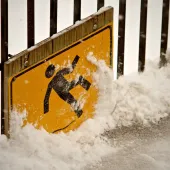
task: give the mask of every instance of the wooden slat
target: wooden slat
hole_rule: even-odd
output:
[[[159,56],[165,55],[167,48],[168,35],[168,31],[169,15],[169,0],[163,0],[163,4],[162,17],[162,23],[161,38],[161,55]]]
[[[98,24],[97,26],[100,27],[104,25],[105,23],[105,13],[101,13],[103,14],[99,15],[98,19],[97,17],[98,22],[97,20]],[[108,18],[107,16],[106,18]],[[95,21],[94,20],[94,22],[95,22]]]
[[[118,58],[117,65],[118,63],[117,68],[117,77],[118,77],[124,74],[124,55],[125,39],[125,28],[126,12],[126,0],[119,0],[119,20],[118,35]]]
[[[34,9],[34,0],[27,0],[27,34],[28,38],[26,39],[28,39],[27,44],[28,48],[34,45],[35,43],[35,34],[34,36],[35,32],[35,28],[34,17],[34,12],[35,14]]]
[[[112,22],[114,17],[114,9],[112,10],[110,10],[106,13],[104,13],[104,17],[105,15],[104,19],[105,23],[103,24],[106,24]]]
[[[5,116],[4,111],[4,62],[8,60],[8,0],[1,0],[1,134],[4,134],[4,129],[5,131],[4,124],[4,114]]]
[[[74,23],[79,20],[81,20],[81,0],[74,0],[74,14],[73,19],[74,21],[73,20]]]
[[[98,10],[103,7],[104,7],[104,0],[97,0],[97,10]]]
[[[140,72],[144,71],[145,65],[145,61],[146,45],[146,38],[147,22],[147,14],[148,0],[141,0],[141,7],[140,22],[140,30],[139,45],[139,58],[138,71]]]
[[[56,33],[57,33],[57,12],[58,4],[58,0],[50,0],[50,36],[51,36]]]

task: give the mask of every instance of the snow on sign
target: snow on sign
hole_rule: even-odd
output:
[[[93,73],[97,70],[96,66],[89,62],[86,57],[92,51],[98,60],[105,60],[108,66],[112,66],[112,17],[111,12],[113,14],[112,8],[110,8],[89,18],[80,24],[69,28],[58,35],[53,36],[48,42],[44,48],[46,50],[51,45],[48,52],[50,54],[36,62],[35,63],[35,58],[40,56],[42,53],[42,46],[40,49],[32,48],[32,51],[28,50],[23,56],[26,57],[17,57],[16,55],[16,60],[20,58],[20,63],[16,62],[14,65],[15,57],[13,60],[6,63],[6,72],[8,72],[8,107],[10,112],[13,109],[22,114],[25,110],[27,114],[24,123],[25,125],[29,123],[33,124],[36,129],[42,128],[51,133],[56,133],[62,130],[65,132],[75,129],[85,120],[93,116],[94,106],[97,101],[98,95],[98,91],[93,82]],[[81,33],[81,38],[75,41],[73,36],[77,36],[76,34],[72,35],[75,28]],[[16,66],[21,64],[24,59],[24,67],[20,66],[20,71],[8,71]],[[62,48],[61,43],[69,43],[65,40],[71,41],[68,39],[73,39],[73,43],[71,43]],[[90,22],[97,26],[93,27],[91,32],[87,33]],[[102,19],[99,22],[101,16],[105,22],[101,25]],[[9,72],[14,72],[13,76],[9,76]],[[57,46],[61,46],[60,50],[54,48],[60,48]],[[12,62],[14,67],[10,66]],[[111,15],[107,15],[109,11]],[[42,42],[41,46],[45,45]],[[65,35],[69,32],[68,36]],[[83,34],[87,34],[84,37]]]

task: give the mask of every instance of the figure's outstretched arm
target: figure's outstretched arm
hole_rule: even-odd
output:
[[[49,99],[51,92],[52,88],[51,81],[48,86],[44,100],[44,114],[48,112],[49,110]]]
[[[77,64],[80,57],[77,55],[76,56],[73,61],[72,63],[72,67],[73,71],[76,66],[76,64]]]
[[[59,71],[57,74],[65,75],[73,72],[73,71],[76,66],[76,64],[77,64],[80,57],[77,55],[76,56],[73,61],[71,67],[72,68],[65,68]]]

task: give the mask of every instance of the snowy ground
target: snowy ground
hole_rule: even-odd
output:
[[[151,170],[164,169],[168,170],[170,167],[170,148],[168,145],[170,141],[170,118],[168,117],[170,110],[170,65],[159,70],[156,63],[149,63],[145,73],[140,75],[136,74],[125,77],[115,81],[112,80],[112,71],[101,61],[97,62],[92,55],[87,58],[98,67],[98,71],[93,75],[100,91],[99,100],[96,109],[95,118],[87,121],[76,131],[65,134],[51,135],[42,130],[42,131],[35,130],[30,124],[21,130],[17,125],[22,122],[17,115],[17,113],[13,113],[12,130],[12,135],[10,140],[6,140],[5,136],[0,136],[0,170],[74,170],[85,169],[83,170],[100,169],[111,170],[115,169],[119,170],[126,169],[147,169]]]
[[[105,135],[109,138],[114,147],[121,147],[121,149],[117,152],[104,157],[100,163],[94,165],[90,165],[84,168],[84,170],[126,170],[168,170],[170,169],[170,145],[169,147],[170,139],[170,118],[168,117],[167,119],[163,120],[157,125],[153,125],[150,127],[146,128],[139,126],[135,126],[128,128],[122,128],[107,132]]]

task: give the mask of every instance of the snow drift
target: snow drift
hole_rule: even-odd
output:
[[[163,118],[169,115],[170,107],[170,64],[168,63],[166,67],[159,69],[157,63],[149,62],[147,69],[143,74],[134,74],[126,77],[122,77],[115,81],[113,81],[113,75],[112,70],[105,65],[104,61],[97,61],[94,55],[90,53],[87,57],[88,61],[96,65],[98,69],[94,76],[95,84],[99,89],[99,97],[94,118],[86,121],[76,131],[67,133],[68,134],[61,133],[57,135],[49,134],[42,129],[41,131],[35,129],[30,125],[28,125],[21,130],[18,125],[22,124],[22,118],[14,111],[11,124],[12,128],[12,135],[10,141],[3,135],[0,136],[0,170],[15,170],[13,169],[21,170],[27,169],[46,170],[76,170],[81,169],[88,164],[99,162],[103,157],[112,152],[117,152],[120,148],[113,146],[108,142],[107,138],[102,135],[106,130],[110,130],[117,127],[126,126],[131,126],[135,124],[139,124],[143,126],[159,122],[161,118]]]

